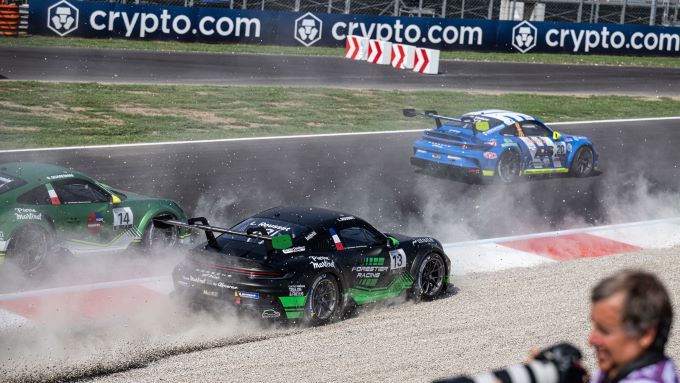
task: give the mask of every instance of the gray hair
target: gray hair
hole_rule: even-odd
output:
[[[653,274],[639,270],[623,270],[601,281],[592,289],[591,302],[595,303],[619,293],[624,293],[624,299],[621,317],[624,328],[628,335],[636,338],[642,336],[644,332],[651,328],[656,328],[656,337],[651,347],[652,350],[663,352],[669,336],[673,315],[669,294],[659,279]]]

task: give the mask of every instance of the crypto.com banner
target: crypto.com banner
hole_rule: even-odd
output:
[[[215,8],[134,5],[66,0],[30,0],[29,32],[33,34],[103,38],[145,39],[303,46],[343,46],[347,35],[356,35],[443,50],[462,50],[589,53],[679,56],[680,52],[680,28],[651,27],[635,25],[500,21],[465,19],[426,18],[303,13],[223,9]]]

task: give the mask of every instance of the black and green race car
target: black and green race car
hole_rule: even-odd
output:
[[[440,242],[430,237],[411,237],[403,235],[382,233],[360,218],[332,210],[317,208],[280,207],[267,210],[244,220],[230,229],[210,226],[205,218],[190,218],[187,223],[168,221],[157,221],[158,226],[173,225],[205,231],[207,242],[198,246],[174,269],[173,276],[176,296],[187,298],[192,305],[233,305],[267,319],[289,319],[321,324],[337,319],[349,308],[403,295],[419,300],[436,298],[447,289],[451,264]]]
[[[158,229],[152,223],[155,217],[182,221],[186,219],[184,212],[175,202],[116,190],[76,171],[53,165],[33,163],[11,163],[0,165],[0,262],[12,262],[28,273],[34,272],[43,266],[50,256],[66,251],[74,255],[83,255],[124,250],[136,245],[143,250],[173,245],[181,240],[187,233],[176,228]]]

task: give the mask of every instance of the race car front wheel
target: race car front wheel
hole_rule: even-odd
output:
[[[446,269],[442,256],[434,252],[425,256],[421,261],[418,267],[418,271],[417,278],[414,284],[412,292],[413,297],[417,300],[431,300],[436,298],[445,290],[445,283]]]
[[[308,323],[312,325],[317,325],[331,322],[337,319],[339,311],[340,301],[340,290],[337,281],[333,275],[326,273],[322,273],[315,278],[311,286],[305,307],[305,318]]]
[[[584,146],[579,148],[575,155],[570,168],[570,174],[575,177],[585,177],[589,176],[592,172],[594,168],[594,158],[593,151],[589,146]]]
[[[15,264],[23,271],[28,274],[38,271],[44,264],[48,255],[50,240],[50,234],[40,227],[36,225],[23,226],[18,230],[10,241],[6,254],[8,261]]]
[[[501,182],[506,183],[511,183],[515,181],[518,177],[520,173],[520,159],[518,154],[514,152],[509,151],[502,154],[497,163],[497,172],[498,178]]]
[[[166,250],[176,245],[178,241],[178,228],[175,226],[171,226],[164,228],[156,227],[153,223],[153,219],[165,219],[176,220],[175,216],[171,214],[158,214],[152,218],[152,220],[147,224],[142,241],[143,249],[145,253],[153,255],[157,254],[161,254]]]

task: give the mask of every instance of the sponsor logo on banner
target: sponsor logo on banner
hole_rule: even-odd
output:
[[[321,39],[323,21],[311,13],[307,13],[295,20],[295,27],[294,36],[296,40],[307,47],[312,45]]]
[[[527,21],[523,21],[523,22],[515,26],[512,31],[512,46],[523,54],[535,47],[537,42],[538,38],[537,28]]]
[[[56,4],[48,8],[48,14],[47,27],[60,36],[64,36],[76,30],[78,26],[79,10],[66,0],[63,0]],[[48,179],[52,179],[49,176]]]
[[[102,214],[98,212],[93,212],[88,216],[87,223],[87,228],[90,233],[95,234],[99,233],[104,219]]]

